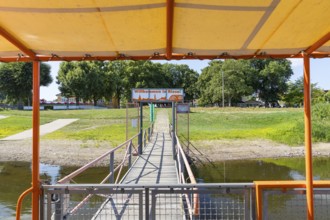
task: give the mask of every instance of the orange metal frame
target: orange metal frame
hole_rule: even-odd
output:
[[[16,220],[20,220],[20,216],[22,204],[22,202],[26,195],[27,195],[33,191],[33,188],[32,187],[28,189],[22,193],[18,199],[16,209]]]
[[[225,55],[213,56],[215,55],[204,56],[180,54],[173,54],[172,42],[173,38],[174,0],[167,0],[167,5],[166,34],[166,54],[147,56],[136,56],[130,57],[124,56],[116,57],[112,56],[96,57],[70,57],[48,56],[39,56],[1,26],[0,29],[0,34],[6,39],[28,56],[14,57],[0,57],[0,62],[18,62],[16,61],[28,62],[33,61],[33,142],[32,149],[33,153],[32,164],[32,189],[33,193],[32,198],[32,220],[39,220],[39,198],[40,192],[39,169],[39,102],[40,96],[39,92],[40,78],[40,65],[39,61],[64,61],[99,60],[158,60],[171,59],[175,60],[186,59],[249,59],[256,58],[260,59],[269,58],[304,58],[304,99],[305,121],[305,138],[306,160],[306,185],[307,195],[308,219],[314,219],[313,202],[312,156],[311,151],[311,124],[310,101],[310,65],[309,61],[310,57],[315,58],[319,58],[330,57],[330,53],[323,53],[315,52],[317,49],[330,40],[330,31],[328,33],[300,54],[269,54],[241,55],[237,56]]]
[[[311,94],[310,89],[311,91],[310,72],[310,61],[309,57],[305,54],[303,55],[304,61],[304,110],[305,132],[305,156],[306,178],[306,186],[307,208],[307,216],[310,220],[314,218],[313,197],[313,185],[312,164],[312,145],[311,134],[312,136],[311,129]]]
[[[262,220],[263,215],[262,210],[262,191],[265,189],[276,189],[276,188],[285,190],[289,188],[291,189],[294,188],[306,188],[307,191],[307,186],[306,181],[254,181],[256,192],[256,198],[257,218],[258,220]],[[330,188],[330,181],[314,181],[311,185],[315,188]],[[313,219],[313,215],[309,216],[308,215],[308,219]]]
[[[40,137],[39,133],[40,127],[40,62],[34,60],[33,65],[33,135],[32,140],[33,144],[32,149],[33,154],[32,163],[32,188],[33,192],[32,197],[32,220],[39,220],[39,204],[40,190],[39,167],[39,153],[40,149],[39,145]]]

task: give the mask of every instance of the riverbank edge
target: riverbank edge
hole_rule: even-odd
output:
[[[260,159],[271,158],[305,157],[304,146],[293,147],[265,140],[243,140],[223,140],[201,141],[193,141],[189,147],[189,156],[193,161],[210,162],[214,162],[230,160]],[[64,140],[52,140],[42,139],[40,143],[40,162],[45,164],[65,166],[82,166],[93,160],[99,156],[114,148],[108,142],[92,141]],[[18,161],[31,162],[32,158],[32,144],[31,140],[23,140],[19,141],[0,141],[0,162],[13,161]],[[330,143],[317,143],[313,145],[313,157],[330,157]],[[115,153],[115,164],[121,163],[124,153],[124,149]],[[108,157],[96,165],[98,166],[104,166],[108,164]],[[188,149],[186,145],[185,150],[188,154]]]

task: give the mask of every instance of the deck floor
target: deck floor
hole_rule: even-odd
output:
[[[142,155],[140,155],[131,168],[122,180],[121,184],[178,184],[175,161],[173,159],[172,144],[172,140],[169,134],[169,125],[167,111],[165,110],[158,110],[153,134],[150,141],[145,148]],[[141,195],[129,193],[124,193],[122,194],[117,194],[107,200],[98,212],[93,219],[101,220],[102,219],[141,219],[141,215],[145,216],[144,206],[145,200],[145,195]],[[156,205],[153,207],[150,206],[150,211],[147,215],[151,215],[152,209],[156,210],[157,219],[183,219],[182,207],[180,196],[176,195],[163,195],[156,199]],[[167,206],[171,206],[168,210],[168,215],[161,211]],[[172,201],[169,205],[167,201]],[[165,197],[173,197],[170,199]],[[151,196],[149,200],[151,202]],[[159,216],[161,212],[163,214]]]

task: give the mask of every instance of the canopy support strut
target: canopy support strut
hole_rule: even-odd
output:
[[[311,93],[310,70],[310,60],[309,56],[305,53],[303,53],[304,69],[304,110],[305,132],[305,152],[306,186],[307,209],[307,220],[314,220],[313,192],[313,185],[312,162],[312,150],[311,117]]]
[[[172,52],[173,30],[173,26],[174,8],[174,0],[167,0],[166,6],[167,14],[166,27],[167,25],[166,47],[166,59],[170,60],[171,58],[172,60]]]
[[[33,191],[32,198],[32,220],[39,220],[39,204],[40,190],[39,167],[39,142],[40,108],[40,62],[36,61],[33,61],[33,126],[32,149],[32,187]]]

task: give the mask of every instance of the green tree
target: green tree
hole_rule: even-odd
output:
[[[247,77],[250,72],[252,71],[250,66],[248,62],[245,60],[225,60],[222,67],[223,74],[224,80],[224,89],[225,97],[227,98],[228,102],[228,106],[231,106],[233,100],[237,99],[236,100],[240,101],[242,96],[251,94],[253,91],[252,86],[248,85],[247,81]],[[218,82],[222,79],[222,75],[218,74],[214,75],[219,79]],[[220,84],[221,86],[222,88],[222,84]]]
[[[4,63],[0,64],[0,91],[10,102],[14,103],[18,103],[20,109],[25,102],[31,97],[32,93],[32,86],[33,76],[32,74],[33,70],[32,63],[28,62],[15,62],[11,63]],[[48,86],[52,82],[52,78],[50,72],[51,67],[47,64],[41,62],[40,69],[40,86]]]
[[[61,62],[57,78],[57,84],[59,84],[59,89],[62,95],[66,97],[75,97],[76,101],[76,105],[79,105],[79,100],[82,98],[86,97],[85,92],[85,84],[84,71],[78,66],[78,62]]]
[[[300,78],[293,82],[288,82],[288,89],[286,93],[281,97],[283,97],[282,99],[287,107],[302,106],[303,104],[304,96],[303,92],[304,88],[303,83],[303,78]]]
[[[191,69],[190,69],[188,65],[163,64],[162,67],[162,72],[165,74],[167,85],[166,84],[162,87],[175,88],[183,88],[184,90],[185,96],[185,100],[192,100],[198,97],[197,81],[199,76],[197,72]]]
[[[198,81],[198,86],[200,90],[200,104],[213,104],[217,103],[221,107],[222,97],[222,92],[224,92],[224,97],[227,101],[229,106],[231,106],[233,100],[239,101],[243,95],[247,95],[252,93],[252,86],[248,85],[247,77],[252,70],[248,62],[243,60],[227,60],[223,61],[210,61],[209,66],[203,69]],[[223,81],[224,83],[224,88],[223,85]]]
[[[282,97],[282,99],[288,107],[301,106],[303,106],[304,98],[304,82],[303,77],[299,78],[293,82],[288,82],[288,89]],[[319,88],[318,88],[316,83],[312,83],[311,86],[311,96],[312,104],[320,103],[325,102],[325,94],[323,90]]]
[[[91,62],[84,61],[86,62],[79,62],[78,65],[83,71],[84,72],[85,90],[83,97],[84,99],[88,100],[92,100],[95,107],[97,105],[97,101],[103,98],[105,95],[106,84],[105,83],[106,79],[105,66],[104,62],[98,61],[89,61]]]
[[[121,98],[123,97],[126,91],[126,84],[128,83],[127,76],[128,61],[111,61],[106,64],[105,69],[106,73],[105,86],[105,97],[110,100],[112,98],[114,103],[114,107],[120,107]]]
[[[223,61],[218,60],[209,62],[208,66],[203,69],[198,79],[197,83],[197,87],[199,91],[199,98],[198,103],[203,106],[206,105],[218,103],[220,105],[221,101],[222,103],[221,89],[219,81],[214,80],[215,76],[221,74],[221,70],[223,63]]]
[[[96,106],[98,100],[104,97],[106,85],[105,86],[106,76],[106,70],[104,62],[98,61],[82,61],[80,62],[64,62],[60,64],[60,69],[58,73],[57,80],[58,85],[59,83],[59,89],[63,95],[67,97],[74,96],[76,99],[76,103],[78,106],[80,98],[85,101],[89,100],[93,101],[94,106]]]
[[[324,94],[324,99],[326,103],[330,103],[330,90],[328,91]]]
[[[271,103],[277,103],[280,98],[287,90],[287,83],[293,74],[291,67],[291,61],[284,59],[268,59],[262,60],[258,59],[254,59],[249,61],[251,66],[254,69],[250,73],[248,77],[248,83],[253,87],[254,91],[258,94],[259,98],[263,100],[266,106]]]

